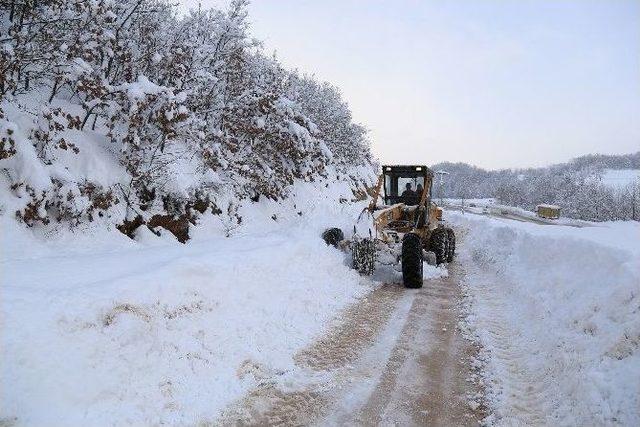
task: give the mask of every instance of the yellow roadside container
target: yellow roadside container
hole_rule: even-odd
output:
[[[556,205],[544,204],[540,204],[536,206],[536,212],[539,217],[551,219],[558,219],[560,216],[560,207]]]

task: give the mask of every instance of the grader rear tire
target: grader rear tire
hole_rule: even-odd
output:
[[[430,251],[434,252],[436,256],[436,264],[442,264],[446,262],[448,258],[449,252],[449,236],[447,230],[444,228],[436,228],[431,234],[429,241],[429,247]]]
[[[449,263],[452,262],[455,254],[456,241],[454,232],[451,228],[447,228],[448,242],[448,248],[447,257],[446,261]]]
[[[401,257],[404,286],[408,288],[421,288],[423,284],[423,267],[422,244],[420,237],[417,234],[409,233],[404,236],[402,244],[402,252]]]
[[[357,240],[353,242],[352,249],[352,254],[353,268],[363,275],[372,275],[375,270],[375,265],[377,254],[375,239],[367,239]]]

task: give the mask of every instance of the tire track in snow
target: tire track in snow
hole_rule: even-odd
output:
[[[422,289],[410,290],[399,284],[388,284],[377,288],[344,311],[339,321],[312,345],[295,355],[296,369],[279,378],[269,377],[242,399],[226,409],[215,425],[475,425],[486,416],[485,407],[478,400],[482,393],[481,385],[470,382],[474,370],[470,361],[477,353],[477,348],[464,339],[458,327],[461,297],[460,281],[464,274],[461,264],[455,262],[450,265],[450,277],[426,281]],[[292,383],[287,383],[287,378],[293,378]]]
[[[295,356],[296,366],[305,376],[311,379],[311,383],[303,385],[301,390],[286,390],[275,380],[263,382],[243,399],[225,410],[222,415],[213,425],[241,426],[246,425],[301,425],[310,423],[321,415],[330,402],[331,390],[339,389],[351,378],[348,374],[352,364],[357,360],[385,326],[396,307],[398,300],[405,295],[401,286],[394,284],[385,284],[377,288],[346,309],[341,317],[341,321],[333,326],[323,337]]]
[[[227,410],[215,425],[390,425],[476,425],[486,414],[483,406],[472,408],[468,399],[481,391],[479,386],[468,381],[472,373],[470,360],[478,351],[466,341],[457,327],[459,315],[460,290],[459,286],[460,266],[454,263],[449,278],[427,281],[421,290],[408,290],[399,285],[385,285],[371,292],[367,298],[349,308],[341,319],[328,333],[295,357],[301,375],[307,378],[308,382],[288,391],[281,381],[265,382]]]
[[[472,372],[469,360],[474,354],[473,349],[456,328],[458,317],[460,292],[458,281],[461,274],[459,265],[455,262],[449,266],[450,277],[426,282],[424,288],[418,291],[393,351],[388,360],[378,383],[365,404],[353,414],[346,414],[334,424],[339,425],[475,425],[485,416],[483,407],[472,409],[467,400],[469,396],[479,392],[478,387],[467,382]]]

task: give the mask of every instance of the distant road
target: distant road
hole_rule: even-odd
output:
[[[556,225],[576,227],[579,228],[591,226],[591,225],[585,222],[577,220],[570,220],[563,218],[557,220],[540,218],[531,213],[531,215],[522,214],[512,208],[496,206],[475,206],[477,207],[465,206],[464,209],[461,205],[451,204],[447,204],[441,207],[446,210],[454,210],[475,215],[486,216],[532,223],[542,225]]]

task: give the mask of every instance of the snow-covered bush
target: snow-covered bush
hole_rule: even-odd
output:
[[[13,136],[14,132],[9,122],[5,119],[5,115],[0,107],[0,160],[8,158],[16,153],[15,140]]]
[[[6,178],[1,212],[15,212],[15,217],[31,227],[54,222],[76,225],[100,218],[131,236],[137,226],[165,227],[185,241],[189,227],[204,213],[238,215],[229,201],[286,198],[293,180],[311,181],[336,174],[358,186],[371,178],[371,156],[364,128],[353,122],[349,109],[336,88],[284,69],[276,59],[266,56],[248,31],[247,0],[232,0],[227,10],[198,10],[181,18],[166,0],[54,0],[46,2],[2,2],[0,8],[0,167]]]

